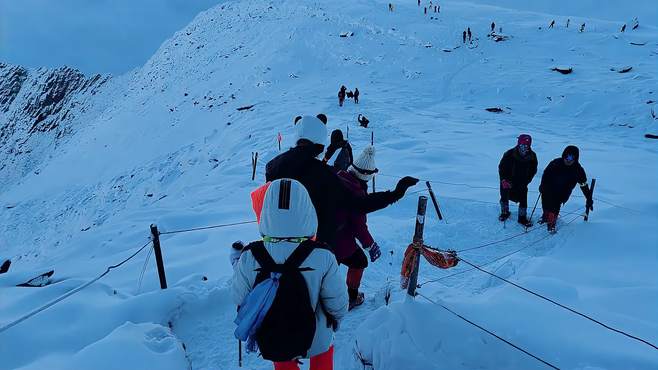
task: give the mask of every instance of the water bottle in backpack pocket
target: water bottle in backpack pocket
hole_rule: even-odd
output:
[[[315,243],[307,240],[301,243],[292,253],[283,264],[276,264],[266,249],[262,241],[252,243],[245,248],[251,252],[259,266],[254,286],[240,306],[235,322],[238,326],[235,332],[236,339],[247,342],[247,350],[251,352],[259,350],[264,359],[277,362],[287,361],[298,358],[306,358],[312,344],[316,328],[315,311],[312,306],[307,285],[301,272],[314,270],[308,267],[300,267],[315,247]]]

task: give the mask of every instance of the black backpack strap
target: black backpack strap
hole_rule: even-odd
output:
[[[275,271],[277,265],[265,248],[263,241],[257,241],[249,244],[245,249],[250,250],[256,261],[260,267],[257,271],[263,271],[261,270],[271,271]]]
[[[322,248],[322,246],[320,243],[310,240],[305,240],[295,249],[287,259],[284,264],[285,267],[295,269],[300,267],[302,263],[306,260],[313,250],[319,247]],[[309,270],[308,268],[303,270]]]

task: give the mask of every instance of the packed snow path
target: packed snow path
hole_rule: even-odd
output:
[[[625,208],[597,201],[590,224],[577,219],[554,235],[488,267],[501,275],[519,281],[655,341],[658,286],[655,278],[658,211],[655,143],[644,141],[643,132],[656,127],[649,114],[656,87],[656,25],[644,25],[633,33],[618,34],[619,21],[573,17],[572,24],[587,21],[586,33],[562,26],[566,17],[519,10],[514,0],[504,9],[473,3],[442,1],[441,14],[424,16],[415,3],[396,4],[394,12],[388,12],[386,2],[350,1],[300,5],[297,1],[269,1],[230,2],[203,13],[166,43],[143,68],[114,82],[108,108],[40,164],[39,171],[8,182],[16,185],[0,192],[2,251],[15,260],[16,273],[53,265],[58,283],[32,292],[1,285],[0,321],[6,322],[82,283],[142,244],[153,221],[166,230],[253,219],[248,193],[263,181],[264,163],[277,154],[276,137],[281,131],[284,149],[293,144],[292,118],[298,114],[325,112],[331,129],[348,127],[356,154],[368,143],[373,130],[381,174],[439,180],[433,185],[448,223],[438,223],[430,206],[425,242],[439,248],[464,249],[524,231],[512,220],[503,225],[497,221],[497,163],[521,132],[532,134],[541,169],[530,188],[535,191],[543,168],[569,144],[578,144],[587,176],[598,178],[597,197]],[[146,254],[75,296],[0,335],[0,369],[112,367],[118,359],[97,360],[96,354],[131,350],[120,359],[136,368],[157,368],[237,369],[237,342],[233,337],[235,310],[228,288],[232,271],[227,256],[231,241],[257,239],[253,224],[227,229],[171,235],[162,238],[170,290],[160,292],[152,259],[139,292],[137,283]],[[350,313],[336,336],[336,369],[362,368],[353,357],[354,341],[377,350],[380,368],[535,368],[539,365],[428,304],[383,308],[383,291],[388,283],[397,288],[401,254],[411,240],[418,192],[369,217],[369,226],[385,254],[366,270],[363,286],[367,303]],[[524,345],[563,368],[655,368],[658,362],[655,354],[525,296],[474,270],[421,288],[423,294],[442,301],[511,340]],[[471,262],[485,263],[545,236],[540,228],[518,239],[465,253]],[[361,103],[338,108],[336,94],[340,84],[361,90]],[[468,268],[439,271],[422,263],[420,283]],[[510,40],[496,43],[485,37],[493,18]],[[470,26],[478,40],[477,47],[461,46],[461,31]],[[267,369],[271,365],[253,355],[245,356],[245,369]],[[250,153],[260,152],[256,182],[250,179]],[[377,176],[377,189],[392,189],[396,177]],[[564,211],[577,211],[583,204],[576,191]],[[371,119],[368,131],[355,125],[359,112]],[[549,70],[562,64],[575,68],[566,76]],[[620,75],[609,68],[632,65],[633,71]],[[545,30],[550,19],[558,19],[556,29]],[[392,301],[401,302],[403,294],[396,289]],[[505,113],[487,113],[489,107],[500,107]],[[338,34],[349,31],[355,35],[343,38]],[[61,340],[63,332],[76,339]],[[415,350],[410,357],[401,348]]]

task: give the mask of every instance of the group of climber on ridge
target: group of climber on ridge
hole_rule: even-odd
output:
[[[552,160],[544,170],[539,188],[542,204],[543,213],[540,222],[546,224],[549,232],[555,232],[557,218],[562,204],[567,202],[577,183],[586,199],[586,208],[593,211],[593,197],[588,185],[585,171],[579,162],[579,150],[576,146],[570,145],[564,149],[561,157]],[[528,204],[527,200],[528,186],[536,174],[538,163],[535,152],[531,149],[532,139],[530,135],[522,134],[517,138],[517,145],[504,153],[498,165],[500,184],[500,200],[501,212],[499,219],[505,222],[510,216],[509,201],[519,203],[517,222],[527,227],[532,226],[532,220],[528,219],[527,212]]]
[[[381,256],[380,247],[368,230],[366,214],[386,207],[401,199],[409,188],[417,183],[418,179],[408,176],[401,179],[393,190],[368,193],[368,183],[378,171],[375,162],[375,148],[368,145],[357,158],[353,158],[352,148],[339,130],[332,131],[330,144],[325,148],[328,118],[323,114],[315,116],[298,116],[293,120],[298,134],[295,146],[271,160],[266,166],[266,184],[251,192],[252,202],[262,240],[247,244],[235,243],[231,258],[234,269],[232,288],[234,301],[238,306],[236,338],[246,342],[248,351],[259,351],[263,358],[274,362],[274,370],[297,370],[300,358],[310,358],[310,369],[333,369],[333,336],[346,312],[364,303],[364,295],[359,289],[364,269]],[[525,226],[533,224],[527,216],[527,188],[537,172],[538,159],[531,148],[532,140],[528,134],[518,136],[517,146],[505,152],[499,164],[501,222],[510,216],[509,201],[519,202],[518,222]],[[580,184],[590,210],[594,205],[587,185],[585,172],[579,162],[579,150],[574,146],[568,146],[561,157],[552,161],[545,169],[540,186],[544,221],[553,233],[561,205],[567,201],[576,184]],[[445,253],[445,269],[457,264],[456,256]],[[346,280],[339,275],[339,263],[348,266]],[[338,152],[333,165],[328,162]],[[280,333],[288,333],[284,341]]]

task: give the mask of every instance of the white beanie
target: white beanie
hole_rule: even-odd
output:
[[[316,234],[318,225],[317,216],[315,208],[306,189],[299,181],[291,179],[278,179],[271,183],[266,192],[261,213],[261,217],[259,227],[260,235],[265,236],[279,238],[310,237]]]
[[[366,182],[371,180],[374,175],[375,171],[377,170],[375,162],[375,150],[374,146],[370,145],[365,147],[362,153],[353,162],[348,171],[353,174],[358,178]],[[371,173],[364,173],[361,171],[374,171]]]
[[[322,121],[319,117],[313,116],[304,116],[300,117],[298,116],[295,120],[295,125],[297,128],[297,140],[304,139],[311,141],[312,143],[324,145],[326,144],[327,132],[326,123]],[[322,115],[322,116],[326,121],[326,116]]]

